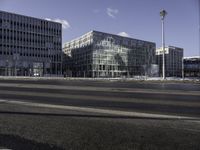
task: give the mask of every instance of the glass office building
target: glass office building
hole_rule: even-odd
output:
[[[31,76],[60,75],[62,72],[62,27],[60,23],[53,22],[41,19],[39,19],[2,11],[0,11],[0,75]]]
[[[66,54],[64,71],[68,76],[81,77],[120,77],[147,76],[151,76],[156,74],[156,66],[155,47],[155,43],[130,38],[112,34],[105,33],[97,31],[92,31],[85,34],[80,37],[69,42],[65,43],[63,51]]]
[[[165,73],[166,77],[182,77],[182,70],[183,50],[184,52],[183,48],[181,48],[173,46],[167,46],[169,47],[165,47]],[[156,50],[157,63],[159,66],[159,76],[162,76],[163,57],[163,51],[162,47]]]
[[[196,77],[200,78],[200,56],[194,56],[192,57],[185,57],[184,60],[184,77]]]

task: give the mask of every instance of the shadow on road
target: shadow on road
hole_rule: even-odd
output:
[[[24,112],[8,111],[0,111],[0,114],[21,115],[25,115],[29,116],[27,115],[42,116],[50,116],[65,117],[82,118],[94,118],[111,119],[138,119],[155,120],[185,120],[196,121],[200,121],[200,119],[196,118],[170,118],[154,117],[144,117],[134,116],[112,115],[96,115],[80,114],[66,114],[50,113],[45,113],[29,112]]]
[[[47,144],[39,143],[35,141],[28,140],[20,137],[21,136],[12,135],[0,134],[0,148],[6,148],[16,150],[64,150],[64,149],[57,147],[56,146]]]

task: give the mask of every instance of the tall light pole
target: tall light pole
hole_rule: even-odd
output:
[[[162,69],[163,75],[163,79],[165,79],[165,40],[164,35],[165,37],[164,32],[164,19],[167,14],[168,13],[164,10],[161,10],[160,14],[161,18],[162,28],[162,43],[163,57],[163,65]]]
[[[199,29],[198,27],[199,31],[199,59],[200,57],[200,0],[198,0],[198,4],[199,14],[198,12],[199,16],[198,15],[199,19],[199,27],[198,25]],[[199,68],[199,75],[200,73],[200,66]]]
[[[199,48],[199,58],[200,56],[200,0],[198,0],[198,12],[199,10],[198,15],[199,19],[198,17],[199,24],[198,26],[199,34],[199,46],[198,44]]]

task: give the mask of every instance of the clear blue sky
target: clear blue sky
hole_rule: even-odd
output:
[[[157,47],[161,47],[161,25],[159,13],[160,9],[165,9],[168,13],[165,20],[166,20],[166,45],[170,45],[184,48],[184,56],[190,56],[199,55],[199,21],[198,0],[0,0],[0,10],[41,18],[57,19],[57,21],[61,21],[65,24],[63,30],[63,42],[66,42],[83,34],[91,30],[96,30],[116,34],[123,32],[127,33],[130,37],[150,41],[155,42]]]

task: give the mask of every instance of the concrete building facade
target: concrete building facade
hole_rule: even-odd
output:
[[[184,77],[189,77],[200,78],[200,56],[196,56],[192,57],[184,57]]]
[[[0,75],[32,76],[35,75],[39,76],[52,75],[58,75],[62,74],[62,27],[60,23],[53,22],[41,19],[11,13],[0,11]]]
[[[167,46],[169,47],[165,47],[165,73],[166,77],[182,77],[182,70],[183,52],[183,48],[180,48],[172,46]],[[157,49],[156,50],[156,55],[157,63],[159,66],[159,76],[162,76],[163,57],[163,52],[162,47]]]
[[[129,77],[136,76],[151,75],[155,74],[152,68],[156,68],[155,45],[155,43],[130,38],[97,31],[92,31],[85,34],[80,37],[69,42],[65,43],[63,51],[66,55],[65,66],[65,70],[66,74],[70,76],[87,77]]]

